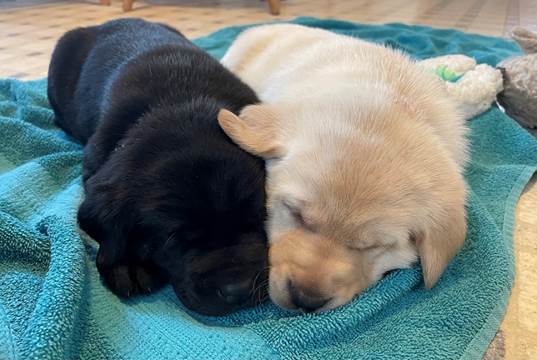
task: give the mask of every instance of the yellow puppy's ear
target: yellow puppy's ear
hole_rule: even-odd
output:
[[[247,151],[260,156],[266,159],[283,156],[283,149],[278,140],[280,134],[277,115],[275,110],[270,105],[251,105],[244,108],[239,117],[226,109],[221,109],[218,115],[218,121],[220,126],[229,137],[242,148]]]
[[[425,286],[429,289],[435,285],[451,260],[457,253],[462,246],[465,240],[467,227],[466,222],[466,214],[463,205],[459,208],[452,208],[436,219],[431,224],[421,231],[415,234],[415,238],[422,269]]]

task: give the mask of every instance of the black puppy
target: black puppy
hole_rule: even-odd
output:
[[[78,220],[82,229],[100,243],[97,266],[106,283],[117,295],[126,296],[149,292],[169,281],[185,306],[198,312],[215,315],[252,305],[263,296],[267,262],[267,238],[264,230],[265,210],[264,161],[238,148],[218,126],[217,115],[221,108],[238,113],[246,105],[258,102],[254,92],[216,61],[171,27],[138,19],[124,19],[109,22],[99,26],[75,29],[65,34],[55,47],[49,70],[48,96],[60,127],[85,145],[83,175],[85,198],[79,209]]]

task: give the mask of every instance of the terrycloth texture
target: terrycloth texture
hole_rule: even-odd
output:
[[[348,305],[330,313],[299,316],[283,312],[269,303],[221,318],[205,317],[185,311],[169,287],[152,295],[122,302],[101,284],[94,263],[96,244],[78,232],[74,215],[81,198],[81,147],[52,125],[53,115],[47,104],[44,81],[26,82],[1,80],[0,88],[0,360],[21,359],[262,359],[273,358],[296,359],[437,359],[480,358],[496,330],[505,308],[513,278],[512,228],[515,203],[537,164],[537,143],[527,132],[495,108],[471,121],[472,160],[467,173],[470,190],[468,210],[469,226],[468,241],[432,292],[424,289],[419,268],[395,272]],[[519,53],[518,46],[504,40],[424,27],[394,24],[381,26],[357,25],[344,22],[302,18],[297,22],[400,47],[421,58],[461,52],[494,66],[502,58]],[[228,28],[196,42],[218,58],[243,28]]]

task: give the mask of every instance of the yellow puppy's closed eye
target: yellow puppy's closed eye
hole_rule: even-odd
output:
[[[359,242],[356,244],[352,243],[347,246],[350,250],[357,251],[366,251],[378,249],[385,245],[379,244],[370,244],[364,245],[363,242]]]
[[[294,220],[297,225],[306,230],[311,232],[315,232],[316,228],[315,224],[309,219],[305,216],[304,211],[304,202],[295,199],[291,200],[287,199],[282,201],[282,203],[286,208]]]

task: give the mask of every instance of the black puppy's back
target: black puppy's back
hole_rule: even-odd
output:
[[[85,145],[99,127],[99,135],[88,145],[93,156],[85,156],[84,181],[95,173],[126,134],[144,113],[163,104],[167,105],[201,101],[215,108],[225,108],[236,113],[246,105],[258,102],[254,92],[207,54],[195,46],[176,30],[163,24],[149,22],[139,19],[120,19],[97,26],[75,29],[65,34],[59,41],[54,51],[49,69],[48,97],[56,115],[56,124]],[[204,117],[209,122],[200,126],[220,132],[216,118]]]
[[[168,49],[173,52],[173,47],[192,47],[192,44],[173,28],[164,25],[133,18],[113,21],[97,26],[75,29],[66,33],[59,41],[53,54],[49,69],[48,97],[55,112],[57,125],[81,142],[85,144],[96,128],[99,118],[106,107],[110,105],[111,97],[110,89],[115,79],[115,75],[121,72],[121,68],[140,55],[156,49]],[[142,86],[151,84],[138,84]]]

